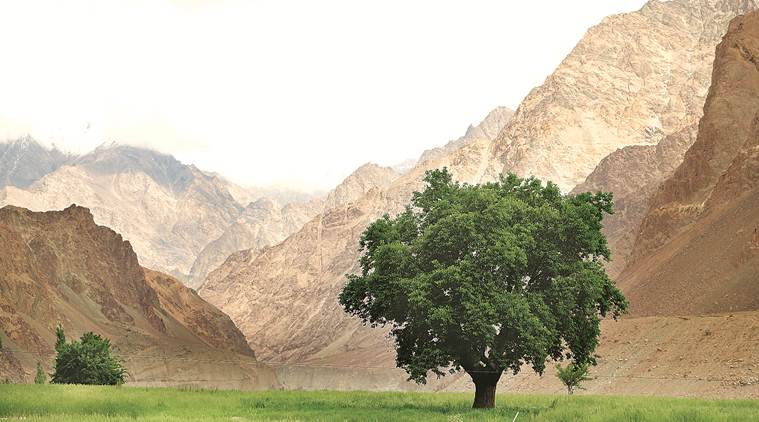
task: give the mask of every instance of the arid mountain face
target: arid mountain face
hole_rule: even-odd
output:
[[[507,107],[500,106],[490,112],[480,124],[476,126],[470,125],[463,136],[455,140],[449,142],[444,146],[428,150],[423,152],[417,163],[422,163],[426,161],[442,158],[458,149],[471,141],[482,140],[494,140],[511,119],[515,112]]]
[[[373,190],[351,205],[326,210],[282,243],[259,252],[250,251],[237,253],[209,277],[199,294],[231,316],[256,351],[266,360],[337,362],[346,365],[356,364],[389,351],[390,343],[382,330],[368,330],[342,313],[336,298],[345,281],[343,275],[357,270],[358,238],[368,223],[383,214],[401,211],[414,190],[420,189],[424,170],[448,166],[459,180],[474,183],[492,180],[504,171],[553,179],[566,191],[570,191],[596,168],[600,160],[619,148],[641,145],[612,154],[587,183],[587,189],[605,185],[602,181],[616,179],[618,224],[609,224],[606,231],[619,239],[620,256],[628,254],[632,241],[625,232],[626,220],[640,221],[648,205],[644,196],[638,197],[627,170],[616,171],[613,162],[630,160],[646,166],[641,183],[651,192],[670,173],[691,142],[710,81],[709,77],[715,47],[732,17],[756,7],[753,1],[676,0],[668,2],[650,1],[641,11],[610,17],[589,32],[549,79],[527,97],[511,119],[497,119],[502,128],[482,130],[486,134],[428,154],[417,166],[384,189]],[[494,140],[489,134],[501,132]]]
[[[615,279],[626,265],[642,221],[649,207],[650,199],[662,182],[672,174],[682,160],[685,153],[696,139],[698,125],[694,124],[664,138],[656,145],[635,145],[622,148],[605,157],[583,183],[575,187],[572,193],[605,191],[614,193],[614,215],[604,217],[604,229],[612,254],[612,260],[607,266],[608,273]]]
[[[322,200],[315,200],[304,203],[292,203],[283,207],[273,201],[266,198],[261,198],[245,207],[233,223],[229,225],[219,237],[206,245],[198,255],[193,264],[187,285],[193,288],[198,288],[205,279],[209,272],[221,264],[227,257],[235,252],[253,247],[258,248],[279,243],[288,235],[298,230],[322,209]]]
[[[339,184],[339,185],[328,193],[326,200],[324,204],[324,209],[327,210],[353,202],[360,198],[369,191],[375,188],[385,189],[401,174],[389,167],[384,167],[371,163],[367,163],[356,170]]]
[[[334,362],[340,360],[341,365],[361,365],[363,359],[370,359],[389,350],[390,343],[381,330],[369,330],[345,315],[337,302],[337,296],[344,283],[344,274],[357,270],[358,240],[365,227],[373,220],[386,213],[395,213],[404,209],[414,191],[420,189],[425,170],[447,166],[459,180],[473,182],[480,181],[486,164],[492,140],[487,137],[478,138],[472,137],[456,150],[437,159],[427,159],[407,173],[395,179],[384,188],[379,184],[353,202],[348,202],[324,211],[280,244],[260,251],[243,251],[230,256],[223,265],[211,273],[199,292],[206,300],[228,313],[245,334],[254,350],[265,360],[290,361]],[[470,133],[484,133],[479,129],[469,129]]]
[[[6,143],[0,143],[0,186],[13,186],[24,188],[29,186],[46,175],[54,171],[75,158],[55,149],[47,149],[40,145],[30,137],[26,136]]]
[[[395,170],[373,164],[365,164],[352,173],[339,185],[328,193],[325,201],[317,199],[301,203],[290,203],[283,207],[264,197],[248,205],[234,223],[229,226],[219,238],[206,245],[198,256],[192,268],[188,285],[194,288],[199,288],[210,272],[223,263],[225,259],[236,252],[253,248],[257,250],[268,245],[274,245],[285,239],[286,236],[299,230],[310,220],[321,211],[344,205],[354,201],[372,189],[386,187],[400,175]]]
[[[88,209],[74,205],[62,211],[38,213],[8,205],[0,210],[0,311],[0,325],[4,348],[0,354],[0,376],[20,381],[31,380],[37,359],[48,368],[54,356],[55,326],[61,324],[69,336],[77,336],[86,331],[94,331],[113,339],[118,355],[125,360],[133,382],[158,381],[168,383],[195,382],[209,377],[201,368],[214,369],[223,377],[238,374],[233,381],[219,379],[218,385],[245,385],[251,388],[268,386],[273,380],[271,371],[257,363],[243,336],[228,317],[170,276],[143,269],[129,243],[109,228],[96,225]],[[199,360],[195,367],[190,358]],[[214,358],[220,363],[210,364]]]
[[[674,0],[666,2],[651,0],[638,12],[611,16],[590,30],[543,85],[533,90],[522,103],[495,143],[488,171],[491,176],[507,171],[554,180],[566,193],[585,180],[601,159],[619,148],[631,145],[654,145],[666,137],[698,122],[709,84],[715,45],[719,42],[731,18],[757,8],[755,0]]]
[[[201,171],[193,166],[184,165],[171,156],[144,149],[121,145],[109,145],[100,147],[88,154],[70,161],[23,189],[7,185],[0,193],[0,204],[22,206],[36,211],[59,210],[76,203],[91,209],[97,223],[116,229],[132,243],[143,265],[166,272],[181,278],[186,282],[203,279],[208,271],[222,262],[228,254],[242,248],[261,247],[278,242],[300,227],[321,209],[312,203],[294,203],[290,206],[275,205],[271,212],[251,212],[255,205],[244,207],[232,195],[252,194],[221,178]],[[228,233],[233,225],[243,233],[254,233],[247,236],[239,236],[239,242],[230,242]]]
[[[207,244],[221,235],[240,213],[242,209],[225,188],[223,180],[206,174],[191,166],[184,165],[172,157],[147,150],[126,146],[115,145],[102,147],[49,174],[26,189],[7,187],[0,194],[0,203],[25,207],[36,211],[61,210],[74,203],[91,209],[97,223],[111,227],[123,234],[133,245],[143,265],[176,275],[184,275],[188,273],[197,253]]]
[[[695,314],[759,310],[759,185],[759,12],[734,19],[724,39],[717,48],[711,87],[706,101],[697,139],[678,168],[661,186],[650,201],[650,209],[644,218],[628,265],[620,282],[631,300],[633,313],[641,315]]]

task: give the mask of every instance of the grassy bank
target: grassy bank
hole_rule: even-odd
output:
[[[289,421],[309,420],[338,421],[511,421],[518,411],[517,421],[738,421],[759,420],[759,401],[743,401],[630,397],[502,395],[498,397],[498,409],[491,411],[470,410],[472,395],[461,393],[375,393],[353,392],[286,392],[282,391],[252,392],[156,388],[13,385],[0,385],[0,420],[81,421],[234,421],[238,420]]]

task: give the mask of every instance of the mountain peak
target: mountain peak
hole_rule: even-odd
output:
[[[630,145],[652,145],[698,121],[709,85],[715,46],[722,38],[731,19],[756,7],[755,0],[673,0],[664,2],[652,1],[638,11],[611,16],[590,29],[570,53],[540,87],[533,89],[520,105],[510,122],[496,139],[487,174],[494,176],[509,171],[521,175],[553,180],[565,193],[584,181],[601,159],[618,149]]]
[[[49,173],[70,162],[73,158],[55,148],[46,148],[30,135],[25,135],[18,138],[0,144],[0,187],[11,186],[26,188]]]

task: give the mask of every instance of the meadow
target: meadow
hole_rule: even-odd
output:
[[[352,421],[514,421],[543,421],[746,421],[759,420],[759,401],[660,398],[646,397],[499,395],[496,410],[471,410],[472,394],[460,393],[335,392],[329,391],[308,392],[282,391],[251,392],[186,388],[103,387],[63,385],[0,385],[0,420],[55,421]]]

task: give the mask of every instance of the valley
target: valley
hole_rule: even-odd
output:
[[[602,318],[598,332],[584,326],[581,334],[599,338],[580,397],[557,398],[566,392],[551,358],[540,375],[525,357],[514,367],[498,367],[499,405],[494,416],[508,419],[520,411],[520,420],[700,420],[751,420],[759,397],[759,35],[759,3],[754,0],[650,0],[634,11],[608,16],[587,31],[542,84],[533,88],[515,109],[499,105],[460,133],[397,165],[362,164],[331,189],[308,191],[284,187],[250,187],[148,147],[110,141],[84,153],[72,153],[27,135],[0,142],[0,381],[15,384],[32,383],[38,366],[48,375],[55,369],[57,325],[75,338],[90,331],[104,335],[128,370],[126,387],[109,396],[100,387],[40,386],[41,404],[33,404],[34,386],[0,385],[0,418],[30,417],[40,420],[94,420],[101,416],[155,420],[279,420],[283,418],[367,420],[400,420],[490,420],[488,414],[466,412],[475,383],[450,356],[427,356],[447,373],[418,385],[400,368],[393,328],[380,317],[368,323],[348,314],[339,299],[351,274],[367,276],[367,228],[380,218],[402,215],[432,170],[445,168],[460,187],[489,186],[512,175],[528,178],[526,184],[505,193],[501,204],[520,225],[530,216],[511,195],[536,179],[554,184],[560,198],[579,198],[586,193],[611,192],[614,212],[603,216],[599,250],[609,249],[611,259],[598,265],[626,297],[630,308],[618,319]],[[504,290],[516,296],[538,277],[525,276]],[[417,297],[405,297],[386,308],[405,311]],[[414,236],[432,236],[422,220]],[[395,233],[394,247],[407,246],[404,235]],[[491,323],[497,338],[509,324]],[[63,397],[71,401],[57,409],[48,404]],[[459,293],[442,287],[442,302]],[[446,307],[437,317],[448,322],[454,318]],[[586,340],[555,337],[562,345]],[[580,276],[555,276],[547,285]],[[387,283],[419,283],[410,276]],[[592,304],[592,312],[604,315],[603,305]],[[445,264],[440,259],[429,266],[438,272]],[[602,253],[577,258],[587,264]],[[462,225],[462,231],[487,229]],[[560,252],[551,264],[567,258]],[[409,252],[408,261],[422,260]]]

